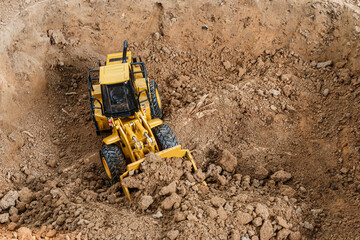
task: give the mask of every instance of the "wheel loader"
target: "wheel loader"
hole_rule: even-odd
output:
[[[146,154],[153,152],[162,158],[168,158],[175,157],[188,159],[192,164],[195,173],[197,168],[189,150],[181,148],[171,128],[161,120],[162,116],[162,105],[159,90],[155,81],[148,78],[145,65],[140,56],[133,58],[130,51],[127,51],[127,41],[124,41],[123,52],[108,54],[105,65],[88,72],[87,81],[90,98],[90,113],[98,135],[103,131],[112,133],[103,139],[100,151],[100,157],[105,173],[111,185],[120,182],[125,195],[131,201],[129,189],[122,185],[122,181],[131,171],[139,169],[140,165],[145,159]]]

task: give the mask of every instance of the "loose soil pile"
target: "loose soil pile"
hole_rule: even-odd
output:
[[[360,93],[359,61],[360,9],[356,1],[210,1],[148,1],[140,3],[136,1],[25,1],[1,1],[0,6],[0,96],[1,100],[0,131],[0,239],[28,239],[32,234],[38,239],[52,238],[65,239],[253,239],[355,239],[360,237],[359,121]],[[198,167],[203,170],[194,175],[187,160],[173,159],[160,160],[154,155],[149,156],[139,172],[124,181],[131,189],[132,202],[128,201],[118,185],[108,187],[98,155],[101,139],[107,135],[96,136],[89,112],[86,79],[86,71],[97,66],[98,60],[104,61],[106,54],[121,50],[121,42],[127,38],[130,50],[145,61],[150,79],[155,79],[160,89],[165,113],[164,120],[171,125],[183,147],[191,150]],[[207,185],[197,184],[205,179]]]

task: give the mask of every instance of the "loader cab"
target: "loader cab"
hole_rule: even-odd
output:
[[[139,105],[137,100],[133,81],[130,78],[129,65],[127,62],[121,63],[121,62],[100,67],[99,76],[99,81],[101,88],[101,93],[104,111],[104,115],[107,117],[112,117],[116,118],[133,116],[139,109]]]
[[[108,117],[112,117],[116,118],[133,116],[138,110],[138,105],[136,100],[134,87],[132,81],[128,80],[128,81],[112,84],[105,84],[101,85],[101,88],[104,111],[104,115]]]

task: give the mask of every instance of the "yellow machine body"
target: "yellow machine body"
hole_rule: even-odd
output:
[[[188,159],[192,163],[194,172],[197,170],[195,163],[189,151],[182,149],[180,145],[160,151],[158,144],[151,129],[162,124],[162,120],[157,118],[152,119],[151,114],[150,103],[147,92],[149,87],[143,73],[135,73],[141,71],[141,66],[134,63],[129,50],[126,54],[126,62],[122,62],[123,53],[108,54],[106,62],[106,66],[101,66],[99,70],[98,84],[91,85],[91,96],[97,100],[93,102],[94,104],[94,118],[100,131],[111,130],[112,134],[102,140],[105,145],[115,144],[119,145],[128,163],[126,172],[121,175],[120,182],[128,175],[129,171],[138,169],[140,165],[145,159],[145,155],[151,151],[163,158],[179,157]],[[140,104],[140,108],[133,116],[117,118],[109,118],[103,114],[102,108],[103,106],[103,101],[101,89],[101,85],[121,83],[128,81],[133,81],[136,95]],[[126,187],[122,186],[125,194],[130,199],[129,191]],[[155,97],[160,98],[157,91]],[[133,77],[130,76],[133,71]]]

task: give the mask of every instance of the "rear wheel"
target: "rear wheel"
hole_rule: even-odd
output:
[[[108,180],[109,180],[110,184],[112,185],[119,181],[120,180],[120,176],[126,171],[126,160],[121,150],[117,145],[113,144],[109,145],[104,145],[101,147],[100,154],[102,164]]]
[[[157,118],[162,118],[163,113],[162,112],[162,108],[160,94],[156,83],[154,80],[150,80],[149,82],[150,102],[151,115],[152,119]]]
[[[174,133],[170,127],[166,124],[164,123],[160,125],[154,128],[153,127],[153,132],[157,141],[159,145],[161,150],[164,150],[179,145],[179,144]]]

